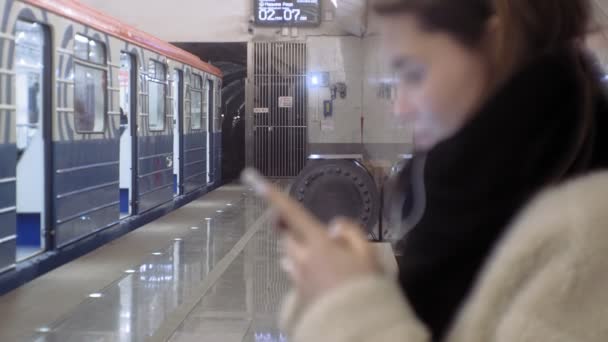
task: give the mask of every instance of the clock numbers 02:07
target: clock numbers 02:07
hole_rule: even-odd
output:
[[[268,9],[260,8],[258,14],[259,20],[264,21],[270,21],[281,20],[281,19],[276,16],[278,10],[272,9]],[[285,8],[281,11],[283,11],[283,16],[282,20],[286,21],[296,21],[300,19],[301,9],[293,9]]]

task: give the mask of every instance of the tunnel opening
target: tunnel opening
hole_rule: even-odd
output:
[[[221,108],[222,118],[222,179],[224,183],[230,182],[238,178],[245,165],[245,82],[247,75],[247,43],[243,42],[213,43],[183,42],[173,42],[176,46],[197,56],[202,60],[208,62],[221,69],[224,75],[222,87],[222,104]]]

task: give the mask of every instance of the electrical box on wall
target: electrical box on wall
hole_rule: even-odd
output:
[[[364,66],[361,39],[357,37],[322,37],[307,37],[308,52],[307,59],[308,73],[310,82],[308,95],[309,123],[308,136],[310,153],[326,154],[324,148],[331,148],[340,145],[339,150],[332,150],[334,154],[350,154],[355,152],[360,153],[361,143],[361,125],[360,118],[362,114],[362,110]]]
[[[342,99],[345,99],[347,95],[347,85],[343,82],[339,82],[337,83],[332,85],[331,90],[331,92],[332,100],[337,98],[338,96]]]
[[[333,116],[333,102],[329,100],[325,100],[324,103],[324,118],[329,118]]]

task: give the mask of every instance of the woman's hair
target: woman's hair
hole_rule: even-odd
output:
[[[449,34],[467,46],[475,47],[480,44],[488,27],[490,18],[495,17],[499,23],[498,49],[496,56],[504,67],[516,67],[526,60],[555,49],[573,44],[587,32],[590,13],[589,0],[375,0],[374,10],[381,15],[410,14],[417,18],[424,29],[431,31],[442,31]]]
[[[577,140],[570,154],[570,159],[564,162],[563,169],[571,167],[578,155],[584,140],[592,131],[593,95],[598,92],[591,65],[580,47],[590,28],[591,5],[589,0],[375,0],[374,8],[377,13],[383,16],[403,14],[410,14],[417,19],[424,30],[442,32],[449,34],[466,46],[478,49],[483,43],[492,18],[497,18],[498,38],[494,59],[497,66],[496,82],[504,81],[513,72],[524,65],[527,61],[558,50],[570,51],[576,64],[581,100],[581,121],[578,128]]]

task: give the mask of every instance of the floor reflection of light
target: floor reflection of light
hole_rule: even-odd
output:
[[[287,338],[282,334],[277,335],[279,336],[274,336],[273,334],[269,333],[256,333],[254,334],[255,338],[255,342],[287,342]]]
[[[133,340],[131,334],[133,322],[132,316],[133,312],[133,305],[134,301],[133,296],[133,277],[128,277],[125,282],[121,287],[120,296],[120,313],[118,318],[118,322],[120,331],[117,342],[129,342]]]

